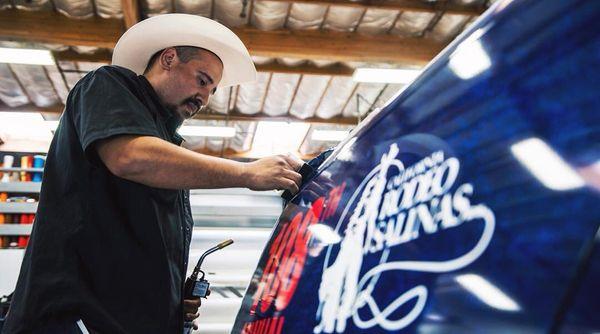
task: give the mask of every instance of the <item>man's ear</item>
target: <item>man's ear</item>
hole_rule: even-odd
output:
[[[168,48],[164,50],[163,51],[159,57],[160,65],[164,70],[169,71],[172,67],[177,57],[175,48]]]

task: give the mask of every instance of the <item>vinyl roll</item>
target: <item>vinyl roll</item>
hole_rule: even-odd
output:
[[[8,168],[9,168],[13,167],[14,160],[14,156],[10,155],[5,155],[3,159],[3,167]],[[1,182],[9,182],[10,180],[10,175],[13,173],[5,172],[2,177]]]

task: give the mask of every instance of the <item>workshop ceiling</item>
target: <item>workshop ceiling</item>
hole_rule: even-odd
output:
[[[313,141],[311,133],[316,130],[348,130],[373,110],[381,106],[401,88],[400,84],[358,83],[351,80],[354,69],[360,67],[420,69],[481,14],[492,1],[478,0],[435,1],[405,0],[354,1],[346,0],[263,1],[239,0],[101,0],[0,0],[0,47],[25,47],[51,50],[56,61],[54,65],[24,65],[0,63],[0,111],[39,111],[48,119],[58,119],[68,92],[80,78],[88,72],[109,63],[112,47],[126,28],[145,18],[155,15],[174,12],[194,14],[213,18],[233,29],[247,46],[259,71],[257,83],[218,90],[204,113],[193,124],[236,127],[236,136],[231,138],[189,138],[195,150],[214,155],[243,158],[250,151],[258,121],[303,121],[311,124],[299,146],[299,152],[308,158],[336,141]]]

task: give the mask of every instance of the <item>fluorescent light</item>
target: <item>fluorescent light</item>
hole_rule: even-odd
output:
[[[387,69],[365,68],[359,68],[354,71],[353,78],[354,82],[377,83],[386,83],[407,84],[413,81],[421,72],[421,70],[401,69]]]
[[[58,127],[59,121],[50,121],[46,120],[45,123],[50,131],[56,131],[57,127]]]
[[[33,65],[55,65],[54,59],[50,51],[46,50],[27,49],[5,48],[0,48],[0,63],[28,64]]]
[[[483,32],[482,30],[478,30],[470,37],[459,45],[452,55],[450,56],[449,67],[459,78],[466,80],[475,77],[491,67],[491,61],[489,56],[483,47],[479,39]]]
[[[341,130],[314,130],[312,133],[311,139],[317,141],[341,141],[347,137],[349,133],[349,131]]]
[[[545,142],[538,138],[528,138],[512,145],[511,150],[514,156],[545,186],[554,190],[566,190],[578,188],[585,185],[584,180],[550,147]]]
[[[466,274],[458,276],[455,278],[458,283],[484,303],[493,308],[505,311],[515,312],[520,310],[519,306],[516,302],[495,286],[481,276],[473,274]]]
[[[189,136],[212,137],[234,137],[236,133],[236,129],[232,127],[212,126],[184,126],[179,127],[178,133],[183,136]]]
[[[0,112],[0,132],[13,139],[25,139],[49,141],[52,139],[52,134],[42,115],[37,112]]]
[[[290,152],[297,152],[309,129],[311,124],[299,122],[278,122],[262,121],[258,123],[253,141],[252,148],[248,155],[255,157],[262,157],[277,154],[284,154]]]

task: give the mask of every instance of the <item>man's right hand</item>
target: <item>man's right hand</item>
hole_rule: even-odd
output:
[[[250,163],[246,163],[244,167],[244,176],[247,180],[247,187],[253,190],[288,190],[293,194],[297,193],[302,182],[302,177],[297,171],[301,168],[303,161],[292,155],[280,155],[263,158]]]

